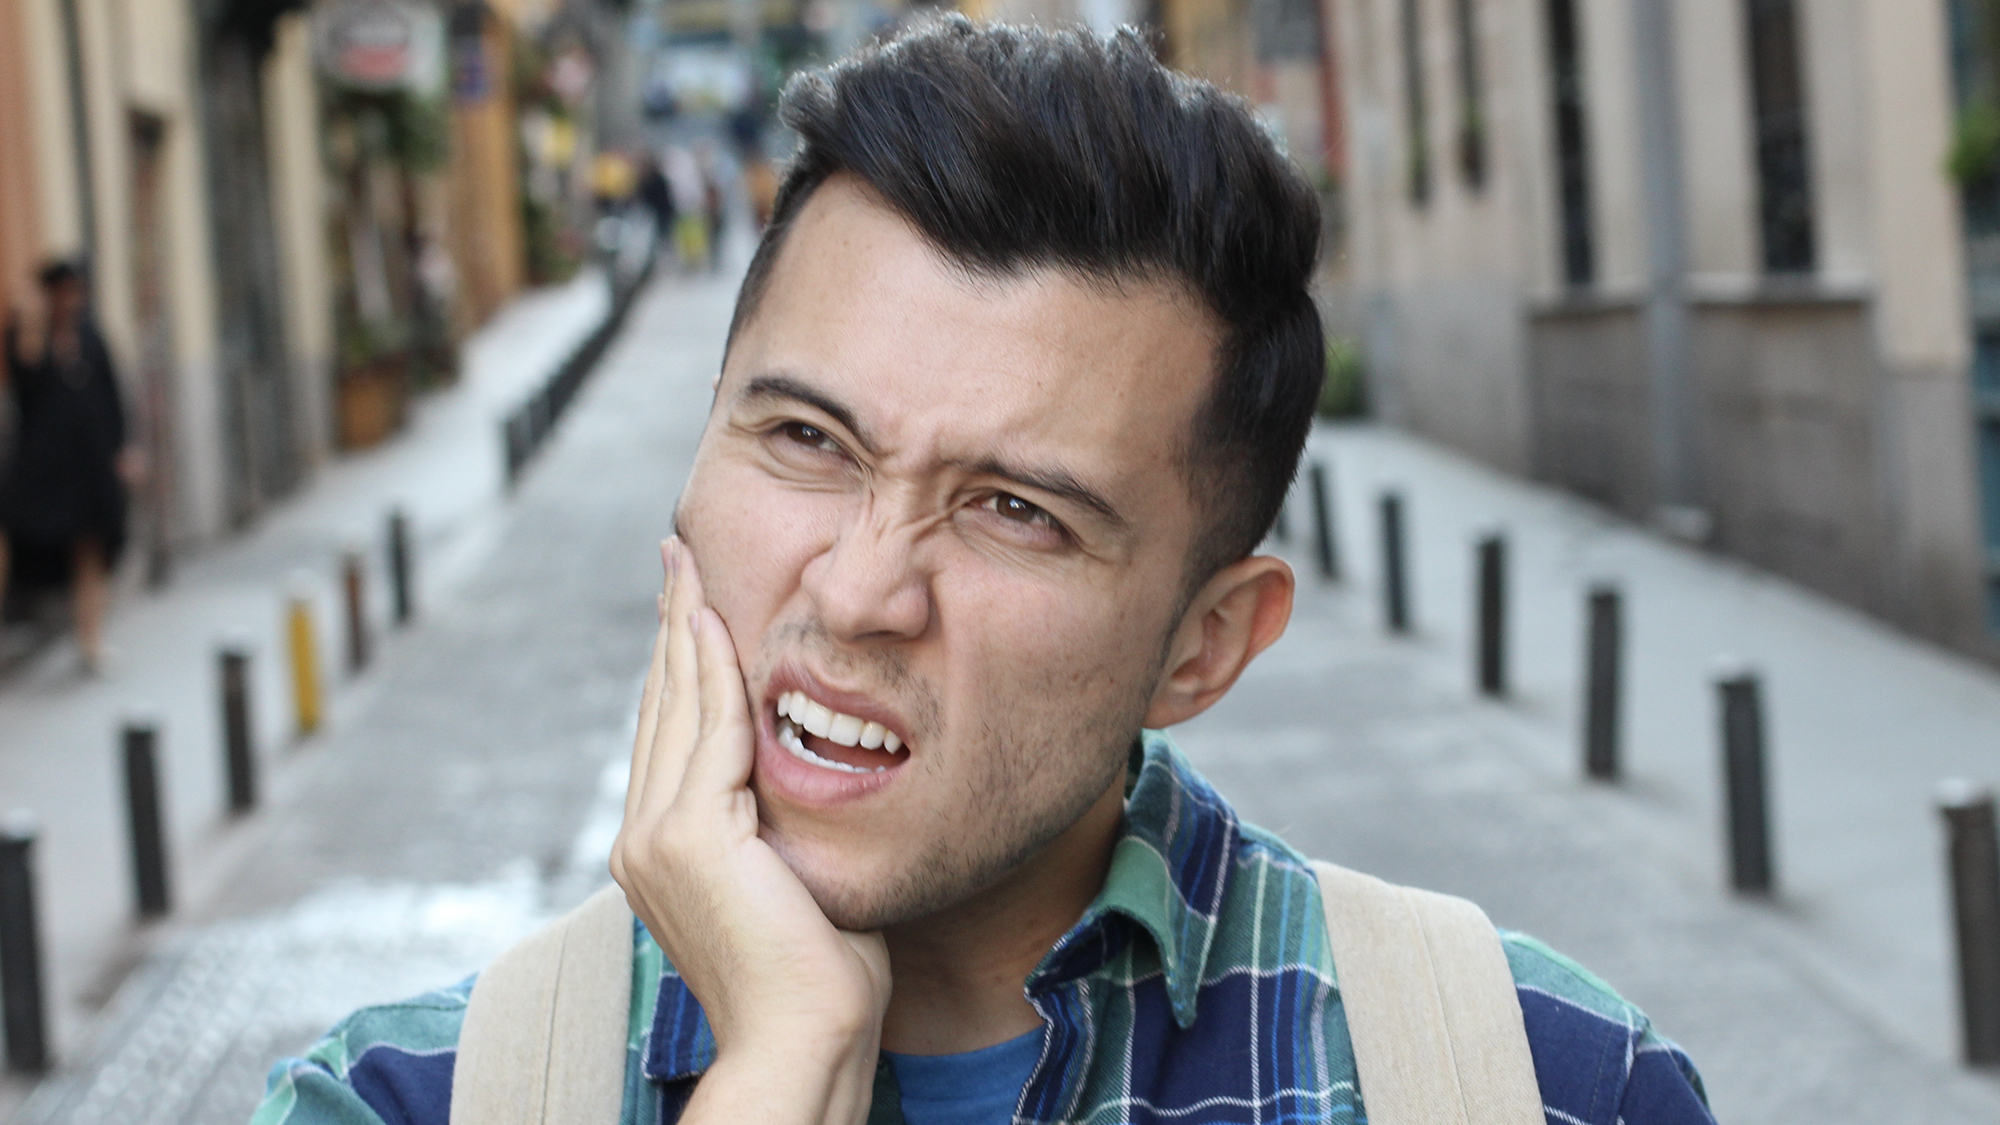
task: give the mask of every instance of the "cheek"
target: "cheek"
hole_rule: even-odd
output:
[[[741,657],[747,664],[763,630],[798,586],[799,576],[808,560],[824,550],[825,528],[832,525],[824,510],[830,498],[787,489],[752,467],[723,463],[703,466],[691,477],[677,519],[694,551],[709,602],[730,626]]]
[[[1107,720],[1106,707],[1123,710],[1133,696],[1150,696],[1152,684],[1144,682],[1154,662],[1158,639],[1160,610],[1131,603],[1119,590],[970,583],[939,591],[943,604],[940,614],[966,642],[964,663],[954,673],[954,697],[971,702],[967,719],[996,730],[1029,735],[1059,735],[1049,727],[1066,722],[1079,730]]]

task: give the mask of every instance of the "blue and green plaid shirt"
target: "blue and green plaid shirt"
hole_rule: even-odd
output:
[[[1046,1022],[1041,1056],[1016,1106],[1015,1123],[1336,1123],[1362,1125],[1366,1119],[1315,877],[1304,859],[1275,837],[1242,822],[1161,732],[1147,732],[1135,756],[1125,822],[1103,891],[1024,983],[1027,997]],[[1589,973],[1529,937],[1502,933],[1525,1020],[1548,1125],[1678,1125],[1711,1122],[1697,1073],[1682,1051],[1653,1032],[1645,1016]],[[253,1125],[447,1125],[456,1044],[472,981],[405,1002],[364,1009],[342,1022],[304,1056],[275,1066]],[[643,926],[636,926],[623,1125],[673,1121],[716,1052],[701,1008]],[[902,1125],[891,1067],[880,1066],[869,1125]]]

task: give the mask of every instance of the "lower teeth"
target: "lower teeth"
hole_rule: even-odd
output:
[[[886,767],[878,766],[871,769],[829,759],[815,753],[803,743],[797,726],[790,719],[780,719],[777,724],[777,739],[784,748],[794,756],[815,765],[844,772],[857,773],[884,772]]]

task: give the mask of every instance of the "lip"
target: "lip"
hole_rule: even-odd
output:
[[[901,718],[868,697],[831,687],[797,667],[780,667],[770,679],[756,717],[756,752],[755,773],[766,795],[797,805],[827,807],[865,798],[891,785],[910,760],[906,751],[905,760],[880,772],[848,773],[815,766],[792,755],[777,741],[775,726],[775,700],[786,691],[802,691],[815,700],[838,711],[881,724],[909,744],[906,725]]]

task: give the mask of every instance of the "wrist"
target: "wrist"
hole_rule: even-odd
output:
[[[777,1021],[723,1031],[717,1028],[717,1063],[728,1061],[732,1070],[761,1070],[768,1074],[807,1075],[829,1074],[845,1068],[872,1067],[879,1050],[880,1026],[879,1020],[843,1019]]]
[[[731,1049],[719,1048],[714,1062],[701,1077],[682,1119],[684,1125],[751,1120],[779,1125],[863,1125],[870,1109],[878,1050],[876,1038],[832,1042],[799,1035],[797,1030],[778,1038],[752,1037]]]

